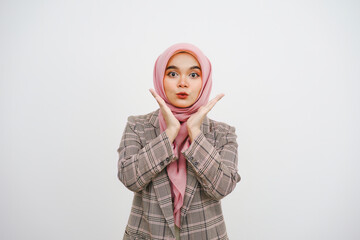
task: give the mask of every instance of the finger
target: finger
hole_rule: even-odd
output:
[[[216,97],[211,100],[211,101],[215,101],[215,102],[219,101],[223,96],[224,98],[224,94],[218,94]]]
[[[149,89],[149,90],[155,99],[156,98],[159,96],[155,91],[154,89]]]
[[[162,107],[166,106],[166,105],[163,99],[156,93],[154,89],[149,89],[149,90],[153,96],[157,101],[160,107]]]
[[[154,89],[149,89],[149,90],[156,100],[157,101],[160,108],[164,113],[168,114],[172,114],[171,110],[170,109],[165,102],[163,98],[159,97],[161,96],[157,94]]]
[[[161,104],[159,100],[159,98],[155,91],[151,89],[150,91],[152,95],[158,103],[160,106]]]
[[[154,98],[156,94],[154,90],[155,89],[149,89],[149,90],[153,96]]]
[[[220,99],[224,97],[224,94],[218,94],[217,96],[210,101],[209,101],[207,105],[204,106],[204,108],[207,112],[208,113]]]

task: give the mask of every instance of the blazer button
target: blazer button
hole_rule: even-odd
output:
[[[163,161],[159,163],[161,164],[159,165],[164,166],[164,162]]]
[[[196,162],[195,160],[194,165],[197,166],[198,164],[197,160]]]
[[[170,157],[167,157],[166,160],[168,163],[170,161]]]
[[[190,157],[189,160],[192,161],[193,159],[193,157]]]

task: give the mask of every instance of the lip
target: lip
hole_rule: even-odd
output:
[[[180,92],[176,94],[178,98],[182,99],[186,99],[187,98],[189,94],[185,92]]]

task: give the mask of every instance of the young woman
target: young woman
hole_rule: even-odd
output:
[[[170,239],[195,240],[228,239],[221,207],[220,200],[231,192],[240,180],[237,167],[237,146],[235,128],[224,123],[209,119],[206,115],[212,108],[224,95],[220,94],[208,102],[212,85],[211,64],[207,57],[196,46],[186,43],[180,43],[169,47],[157,58],[154,69],[154,89],[149,90],[161,108],[149,114],[129,117],[118,151],[119,155],[118,168],[118,178],[128,189],[134,192],[134,197],[131,212],[123,239]]]

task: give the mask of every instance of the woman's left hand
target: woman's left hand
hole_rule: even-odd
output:
[[[225,94],[218,94],[215,98],[210,101],[205,105],[199,108],[199,109],[196,113],[192,114],[190,118],[187,121],[187,126],[188,132],[191,142],[196,138],[201,131],[200,128],[201,125],[203,120],[207,114],[214,106],[224,95]]]

